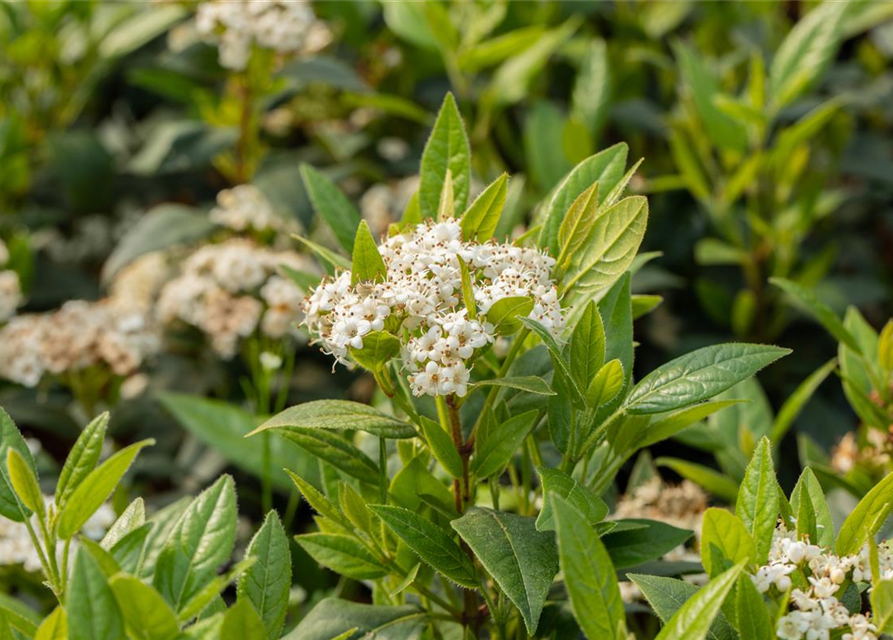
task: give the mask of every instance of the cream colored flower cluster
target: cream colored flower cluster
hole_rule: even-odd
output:
[[[302,294],[294,282],[276,273],[280,266],[311,272],[315,270],[311,262],[293,251],[278,251],[258,245],[246,239],[233,238],[223,243],[203,246],[184,260],[180,274],[165,285],[159,297],[157,311],[160,321],[167,325],[180,321],[197,328],[208,336],[215,351],[226,359],[235,356],[240,340],[253,334],[258,328],[267,337],[279,339],[288,335],[300,318]]]
[[[853,432],[846,433],[832,450],[831,465],[834,469],[842,474],[848,473],[858,466],[870,472],[886,475],[890,460],[889,452],[891,445],[886,434],[879,429],[869,428],[866,432],[864,443],[860,444],[857,434]]]
[[[134,309],[112,297],[96,302],[78,300],[70,301],[54,312],[43,314],[28,314],[16,316],[0,332],[0,377],[31,387],[36,386],[46,373],[57,375],[79,371],[96,365],[107,366],[117,376],[126,376],[134,372],[146,358],[158,350],[160,342],[156,328],[141,310]]]
[[[281,53],[313,52],[322,48],[330,41],[331,35],[325,24],[317,20],[309,3],[305,0],[216,0],[200,3],[196,17],[196,30],[203,39],[218,45],[220,65],[238,71],[245,69],[251,56],[253,46]]]
[[[23,299],[19,277],[16,272],[8,269],[4,269],[9,260],[9,252],[5,243],[0,239],[0,323],[4,322],[14,315],[16,310],[21,304]]]
[[[263,193],[253,185],[244,184],[219,192],[217,198],[217,206],[212,209],[209,215],[211,221],[239,232],[251,229],[258,231],[283,228],[285,220],[276,214],[271,203]]]
[[[476,351],[495,341],[496,333],[493,326],[484,319],[491,306],[500,299],[511,296],[525,296],[534,299],[534,307],[529,315],[557,334],[562,330],[565,321],[551,273],[555,260],[537,250],[492,242],[481,244],[462,241],[460,224],[454,221],[417,225],[413,230],[387,238],[378,249],[387,268],[387,281],[378,283],[362,283],[352,287],[350,271],[320,284],[305,301],[306,324],[312,334],[318,337],[324,351],[343,363],[348,363],[349,348],[362,349],[364,335],[382,330],[387,322],[390,330],[402,327],[403,359],[414,395],[466,395],[472,359]],[[471,317],[463,302],[459,256],[469,267],[478,317]]]
[[[857,555],[837,556],[820,546],[811,544],[807,539],[798,539],[796,532],[788,531],[784,524],[779,524],[774,534],[767,564],[763,566],[750,578],[761,593],[765,593],[774,587],[779,592],[785,592],[793,586],[791,575],[796,572],[807,576],[808,585],[805,589],[795,588],[791,591],[791,610],[778,620],[776,631],[778,637],[784,640],[829,640],[833,632],[842,633],[841,640],[877,640],[877,629],[868,616],[859,613],[851,614],[838,598],[840,587],[848,578],[857,583],[872,581],[868,543]],[[893,554],[885,541],[878,546],[879,579],[893,579]]]

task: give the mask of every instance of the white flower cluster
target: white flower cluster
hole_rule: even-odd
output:
[[[0,376],[31,388],[37,385],[45,373],[57,375],[78,371],[97,365],[107,366],[115,375],[126,376],[135,371],[147,357],[155,353],[160,346],[160,340],[155,327],[141,310],[134,309],[113,298],[109,298],[96,302],[76,300],[67,302],[58,310],[44,314],[28,314],[16,316],[0,332]]]
[[[18,274],[13,270],[3,270],[9,260],[9,252],[4,242],[0,239],[0,323],[4,322],[14,315],[16,310],[22,302],[22,293]]]
[[[41,562],[24,523],[14,522],[0,516],[0,565],[21,565],[25,571],[33,573],[41,570]],[[116,519],[114,511],[109,504],[103,504],[88,520],[83,529],[84,534],[89,538],[95,541],[100,540]],[[64,544],[60,541],[57,546],[56,552],[59,556],[63,551]],[[36,514],[32,518],[32,525],[35,530],[39,529]],[[48,506],[53,502],[52,496],[45,496],[45,501]],[[70,552],[76,549],[76,540]]]
[[[150,315],[163,284],[169,279],[171,270],[166,254],[162,252],[152,252],[139,257],[120,269],[109,287],[109,295],[121,304],[143,312]]]
[[[184,261],[179,275],[164,286],[158,300],[158,317],[163,324],[181,322],[196,327],[210,338],[213,348],[224,358],[235,356],[240,339],[253,334],[258,327],[265,336],[275,339],[286,337],[300,318],[302,294],[292,281],[276,273],[280,266],[311,272],[316,270],[308,259],[292,251],[278,251],[257,245],[249,240],[234,238],[222,243],[200,247]]]
[[[838,556],[817,545],[810,544],[809,539],[798,539],[795,532],[789,532],[784,524],[779,524],[774,534],[767,564],[751,577],[754,584],[762,594],[774,587],[781,593],[793,587],[792,574],[807,575],[808,587],[791,590],[791,610],[779,619],[776,631],[778,637],[784,640],[829,640],[834,630],[846,630],[839,637],[843,640],[877,640],[876,627],[867,616],[860,613],[851,614],[836,596],[841,586],[848,578],[855,582],[867,582],[872,580],[868,543],[856,555]],[[880,579],[890,579],[893,575],[893,554],[884,541],[878,547]]]
[[[215,0],[201,3],[196,16],[196,28],[201,38],[218,45],[220,65],[238,71],[245,69],[251,56],[253,46],[281,53],[308,52],[316,51],[328,44],[331,35],[326,26],[316,18],[309,3],[305,0]]]
[[[888,435],[879,429],[868,428],[865,434],[864,442],[860,442],[859,435],[853,432],[846,433],[832,450],[831,461],[832,468],[844,475],[858,466],[873,474],[886,475],[890,462]]]
[[[220,192],[217,196],[217,206],[211,210],[210,216],[211,221],[239,232],[251,229],[259,231],[284,227],[285,220],[276,214],[271,203],[261,191],[252,185],[244,184]]]
[[[306,325],[318,337],[324,351],[335,356],[338,361],[346,364],[350,347],[361,350],[365,334],[383,329],[387,320],[390,330],[400,326],[405,330],[403,359],[415,395],[466,395],[472,358],[477,350],[493,342],[496,336],[493,326],[485,321],[471,318],[463,304],[459,256],[469,267],[477,310],[482,318],[496,301],[509,296],[528,296],[534,299],[534,309],[529,315],[557,334],[563,327],[565,321],[551,273],[555,260],[537,250],[492,242],[481,244],[462,241],[460,224],[451,221],[417,225],[412,231],[391,236],[378,248],[387,269],[387,281],[379,283],[362,283],[351,287],[351,272],[345,272],[320,284],[305,301]]]

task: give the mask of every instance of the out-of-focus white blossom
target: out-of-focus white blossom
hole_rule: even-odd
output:
[[[362,217],[367,221],[374,235],[383,235],[391,223],[400,219],[414,193],[418,191],[420,180],[418,176],[411,176],[389,184],[377,184],[371,187],[365,192],[360,200],[359,204]]]
[[[214,222],[237,231],[252,229],[259,231],[282,228],[286,226],[286,220],[276,214],[271,203],[261,191],[252,185],[243,184],[220,192],[217,197],[217,206],[210,211],[210,219]]]
[[[782,594],[793,587],[791,576],[797,574],[807,577],[808,586],[804,588],[796,587],[790,593],[790,607],[787,614],[778,619],[776,635],[785,640],[820,640],[830,638],[833,631],[841,634],[843,640],[877,640],[877,629],[869,617],[860,613],[852,614],[838,598],[840,588],[849,578],[854,582],[872,582],[869,544],[865,544],[857,555],[839,556],[820,546],[811,544],[808,538],[800,538],[783,524],[779,524],[774,533],[767,563],[750,577],[759,592],[766,593],[773,589]],[[893,575],[893,554],[885,541],[878,545],[878,566],[881,574],[877,579],[890,579]]]
[[[114,298],[121,305],[151,313],[155,302],[160,291],[165,282],[169,279],[171,270],[167,258],[163,252],[154,252],[140,256],[122,268],[116,275],[109,288],[110,297]]]
[[[19,277],[15,271],[2,269],[7,265],[10,257],[8,249],[5,243],[0,239],[0,323],[4,322],[14,315],[16,310],[21,304],[23,299]]]
[[[115,375],[126,376],[137,370],[144,360],[158,350],[160,342],[156,328],[142,310],[135,309],[111,297],[97,302],[77,300],[67,302],[57,311],[44,314],[27,314],[14,317],[0,332],[0,376],[29,387],[36,386],[45,373],[56,375],[78,371],[97,365],[107,366]]]
[[[463,395],[467,393],[472,357],[475,351],[493,342],[496,335],[494,328],[482,318],[496,301],[509,296],[530,296],[534,301],[534,308],[530,315],[556,334],[563,329],[565,321],[551,273],[555,260],[537,250],[492,242],[481,244],[462,241],[460,225],[454,221],[417,225],[412,231],[388,237],[378,249],[387,268],[387,281],[378,283],[361,283],[352,287],[350,271],[320,284],[305,300],[306,323],[312,334],[318,337],[324,351],[333,355],[339,362],[348,363],[349,348],[362,349],[364,335],[384,329],[386,321],[404,329],[409,338],[403,340],[403,359],[414,395]],[[471,318],[463,303],[459,256],[470,270],[474,298],[481,319]]]
[[[198,329],[208,336],[214,349],[225,358],[234,357],[240,340],[254,333],[258,328],[267,338],[280,339],[292,332],[301,314],[302,294],[293,282],[277,274],[280,265],[311,273],[315,269],[308,259],[292,251],[278,251],[257,245],[249,240],[234,238],[223,243],[201,247],[184,261],[180,274],[165,285],[160,295],[157,308],[160,321],[165,324],[183,322]]]
[[[331,41],[331,34],[325,24],[316,18],[309,3],[305,0],[216,0],[201,3],[196,14],[196,29],[201,39],[218,45],[220,65],[236,71],[246,69],[254,46],[280,53],[311,53],[324,47]]]

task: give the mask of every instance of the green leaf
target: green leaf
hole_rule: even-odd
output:
[[[433,218],[437,213],[444,184],[449,170],[452,176],[455,206],[459,210],[464,210],[468,199],[471,178],[470,157],[470,148],[464,125],[452,93],[447,93],[422,156],[420,174],[419,204],[423,218]]]
[[[730,478],[708,467],[676,458],[662,457],[655,460],[655,465],[668,467],[683,477],[699,485],[717,497],[730,502],[735,502],[739,489],[739,484]]]
[[[615,359],[604,364],[591,381],[586,390],[586,402],[593,409],[607,404],[617,397],[624,385],[624,370],[619,360]]]
[[[351,285],[355,286],[361,282],[384,282],[387,278],[387,269],[366,221],[361,220],[356,233],[352,255],[351,274]]]
[[[460,518],[452,521],[452,525],[507,596],[519,610],[525,622],[529,634],[534,634],[552,581],[558,570],[558,558],[553,533],[536,531],[535,520],[514,514],[474,507]]]
[[[245,558],[256,558],[256,562],[240,576],[237,585],[238,600],[248,600],[260,615],[266,630],[266,637],[270,640],[279,638],[287,613],[292,574],[289,542],[284,529],[275,511],[270,511],[261,527],[250,542],[245,552]]]
[[[380,606],[361,604],[328,597],[315,606],[292,632],[285,636],[282,640],[325,640],[366,638],[370,640],[418,640],[428,625],[428,615],[418,607],[410,605],[398,606]]]
[[[179,628],[176,617],[168,604],[155,589],[134,577],[120,574],[109,580],[109,585],[124,617],[129,636],[137,640],[170,640],[178,636]]]
[[[145,524],[145,505],[142,498],[137,498],[126,508],[107,531],[100,544],[105,550],[109,550],[125,536]]]
[[[723,409],[741,402],[740,400],[712,400],[680,410],[650,424],[636,443],[638,448],[644,448],[671,437]]]
[[[570,371],[580,388],[587,389],[604,364],[606,338],[601,316],[594,301],[590,301],[586,306],[582,316],[574,328],[569,342],[570,360]],[[621,369],[621,387],[622,385],[622,367]]]
[[[147,523],[151,528],[145,540],[145,544],[140,555],[134,574],[141,578],[150,578],[155,568],[155,564],[159,555],[168,542],[176,532],[178,528],[183,515],[192,502],[186,495],[179,500],[159,510],[147,519]]]
[[[707,636],[711,624],[720,612],[720,608],[735,584],[744,565],[736,565],[713,579],[693,596],[687,600],[666,624],[658,635],[656,640],[704,640]]]
[[[35,470],[33,459],[24,439],[16,427],[11,417],[0,407],[0,515],[16,522],[22,522],[31,515],[30,511],[19,499],[12,485],[7,461],[10,449],[14,449],[23,457],[31,468]]]
[[[378,465],[351,442],[335,433],[316,428],[307,428],[289,427],[279,431],[282,436],[298,445],[313,456],[330,464],[358,480],[372,484],[378,484]]]
[[[580,295],[591,295],[610,287],[631,266],[644,237],[648,216],[648,204],[645,196],[632,196],[623,199],[598,215],[589,233],[582,242],[581,249],[574,255],[565,280],[565,289]]]
[[[791,506],[794,513],[799,513],[801,490],[804,489],[809,497],[815,520],[817,535],[813,543],[826,548],[834,547],[835,531],[832,516],[819,480],[810,468],[806,467],[799,478],[791,495]]]
[[[811,541],[818,541],[818,531],[816,519],[816,510],[812,503],[811,497],[805,484],[798,483],[793,492],[791,498],[791,502],[797,501],[797,508],[795,512],[792,505],[791,507],[792,514],[790,517],[796,519],[796,527],[795,532],[798,539],[808,538]]]
[[[294,429],[307,430],[327,430],[331,429],[352,431],[359,430],[381,437],[398,439],[415,437],[417,433],[412,425],[364,404],[341,400],[319,400],[293,406],[275,415],[248,435],[252,436],[269,429],[280,429],[287,438],[287,433]]]
[[[345,516],[356,529],[368,535],[373,539],[377,537],[377,532],[373,533],[373,517],[366,500],[349,484],[343,481],[338,481],[338,501],[340,509]]]
[[[560,227],[573,202],[588,188],[598,181],[600,191],[607,194],[622,177],[627,160],[628,146],[624,143],[619,143],[592,156],[581,162],[567,175],[548,198],[543,217],[543,223],[539,245],[553,256],[560,255],[560,247],[558,235]]]
[[[564,388],[569,392],[570,400],[576,404],[583,403],[583,395],[571,374],[562,349],[558,344],[551,332],[541,323],[531,318],[520,317],[520,322],[539,336],[541,340],[548,350],[550,355],[555,373],[555,384],[560,389]]]
[[[404,508],[395,506],[374,505],[369,508],[421,559],[447,578],[460,585],[469,588],[477,588],[479,584],[473,563],[454,539],[447,531],[430,521]]]
[[[519,449],[524,440],[535,425],[539,412],[535,410],[531,410],[496,425],[488,431],[485,438],[478,437],[471,467],[472,472],[479,477],[489,477],[500,473]]]
[[[742,562],[749,564],[757,562],[757,552],[753,539],[742,521],[737,517],[724,509],[711,507],[704,512],[700,544],[702,564],[708,575],[714,576],[721,572],[722,568],[713,566],[713,547],[721,553],[724,558],[735,564]]]
[[[310,200],[317,214],[323,218],[332,230],[339,243],[349,254],[353,253],[355,237],[361,218],[356,209],[338,187],[322,174],[310,165],[302,164],[300,168],[301,175]]]
[[[783,404],[777,415],[771,430],[770,437],[773,443],[779,443],[790,428],[797,417],[819,387],[835,368],[838,360],[834,358],[814,372],[802,382]]]
[[[811,315],[835,338],[857,353],[861,354],[861,348],[857,340],[845,327],[834,311],[811,291],[789,280],[781,278],[770,278],[770,282],[787,293],[796,304]]]
[[[616,568],[621,568],[635,566],[660,557],[685,542],[692,537],[693,533],[689,530],[681,529],[659,521],[644,519],[626,519],[618,522],[640,525],[634,529],[609,532],[603,536],[602,541],[607,549]]]
[[[106,549],[122,570],[129,573],[136,574],[138,570],[139,561],[143,553],[153,525],[146,523],[136,528],[125,535],[113,545]]]
[[[474,384],[475,387],[494,386],[515,389],[538,395],[553,396],[557,394],[542,377],[536,376],[510,376],[508,377],[479,381]]]
[[[228,560],[234,546],[237,522],[236,496],[233,479],[226,474],[196,497],[185,511],[177,526],[176,530],[166,543],[162,555],[168,552],[171,565],[166,565],[164,573],[161,568],[161,558],[154,579],[154,585],[177,612],[216,574],[218,568]]]
[[[651,414],[686,407],[708,399],[751,376],[764,367],[790,352],[790,350],[772,346],[736,343],[729,343],[701,348],[671,361],[657,368],[640,381],[633,389],[627,399],[627,412],[634,414]]]
[[[57,528],[60,539],[67,540],[73,537],[113,492],[142,448],[155,444],[154,439],[146,439],[120,450],[90,472],[71,494],[65,505],[60,511]]]
[[[67,592],[68,596],[66,606],[70,640],[107,640],[111,638],[125,638],[124,621],[116,600],[97,561],[86,548],[82,547],[76,553]]]
[[[350,270],[352,266],[350,261],[343,256],[327,248],[297,234],[291,236],[300,242],[308,248],[319,258],[323,261],[327,270],[331,273],[337,268]]]
[[[439,423],[421,415],[421,426],[426,440],[432,453],[444,469],[454,478],[461,478],[463,474],[463,467],[462,460],[451,437]]]
[[[739,489],[736,504],[736,514],[741,520],[753,538],[757,553],[757,562],[761,563],[765,562],[772,542],[772,536],[776,526],[779,509],[778,503],[779,493],[772,459],[771,444],[765,436],[759,443],[746,469],[744,477]]]
[[[83,430],[70,451],[60,473],[55,492],[55,505],[61,510],[70,496],[77,487],[98,464],[100,457],[109,419],[109,412],[104,412],[91,421]]]
[[[589,640],[614,639],[620,640],[626,636],[620,632],[625,622],[625,615],[614,566],[595,529],[587,517],[579,512],[561,497],[553,493],[549,499],[555,511],[555,525],[560,565],[575,617],[584,633]]]
[[[607,119],[610,106],[612,90],[612,76],[608,59],[605,40],[598,38],[593,38],[584,57],[574,85],[572,96],[572,111],[579,120],[584,123],[593,136],[597,137]]]
[[[363,346],[360,350],[350,346],[350,353],[353,359],[364,368],[373,372],[378,372],[391,360],[399,355],[401,347],[399,339],[385,331],[373,331],[362,337]]]
[[[468,241],[475,240],[479,242],[485,242],[493,237],[500,219],[506,201],[508,181],[508,175],[504,173],[484,189],[461,216],[460,223],[463,240]]]
[[[595,223],[598,212],[598,183],[595,182],[578,196],[571,205],[561,223],[558,233],[558,241],[560,249],[559,264],[565,264],[565,257],[571,258],[580,249]]]
[[[265,467],[263,437],[247,441],[245,436],[257,426],[259,417],[228,402],[179,393],[165,392],[157,396],[163,406],[183,427],[200,440],[220,453],[236,466],[258,477],[262,477]],[[270,463],[273,484],[281,491],[289,491],[292,485],[283,469],[288,468],[315,481],[318,476],[318,462],[304,451],[285,439],[274,438],[269,441]]]
[[[553,515],[554,506],[550,495],[556,495],[582,515],[589,524],[595,524],[602,521],[608,513],[608,508],[604,501],[590,489],[577,481],[570,475],[558,469],[539,467],[537,470],[540,476],[542,485],[542,493],[545,498],[543,507],[536,521],[536,528],[540,531],[555,530]]]
[[[474,296],[473,282],[467,264],[458,254],[456,258],[459,264],[460,269],[461,283],[463,302],[466,308],[468,319],[477,319],[477,307]]]
[[[629,578],[642,592],[646,599],[661,621],[666,624],[681,607],[699,591],[698,587],[682,580],[672,578],[648,575],[628,574]],[[705,636],[711,640],[735,640],[739,637],[720,610]]]
[[[220,634],[220,638],[238,638],[242,640],[266,640],[267,632],[260,616],[249,601],[242,600],[227,610],[224,616]]]
[[[571,126],[562,109],[549,100],[538,99],[528,108],[521,135],[525,153],[527,172],[535,186],[542,190],[550,190],[572,167],[563,139],[565,128]],[[576,138],[586,138],[585,134]]]
[[[337,506],[329,500],[330,499],[316,489],[313,485],[291,471],[286,471],[307,502],[318,514],[339,524],[346,529],[349,529],[350,524],[345,518]]]
[[[749,575],[741,575],[738,579],[735,601],[737,624],[741,637],[750,640],[773,640],[777,637],[774,631],[774,626],[762,596],[754,585]]]
[[[886,520],[893,506],[893,473],[885,477],[866,494],[846,518],[839,531],[835,546],[838,556],[857,554],[865,542],[879,530]]]
[[[870,596],[871,602],[871,608],[873,616],[872,622],[876,625],[878,635],[890,632],[893,628],[893,580],[881,580],[874,583]]]
[[[769,91],[772,103],[776,110],[789,103],[805,91],[820,77],[831,62],[839,45],[849,3],[824,2],[811,11],[792,28],[778,49],[772,61],[769,77]]]
[[[50,615],[45,618],[38,628],[34,636],[34,640],[68,640],[69,638],[67,617],[65,608],[61,606],[57,606]]]
[[[493,303],[486,314],[486,320],[492,324],[499,335],[509,335],[516,332],[521,326],[520,318],[526,318],[534,308],[534,299],[527,296],[508,296],[500,299]]]
[[[24,505],[32,511],[38,514],[42,521],[45,517],[46,508],[34,467],[15,449],[10,447],[7,451],[7,460],[6,460],[10,483]]]
[[[441,193],[438,206],[436,219],[439,221],[445,221],[455,217],[455,197],[451,170],[448,169],[446,174]]]
[[[189,599],[179,610],[177,616],[181,623],[192,619],[199,615],[203,616],[225,610],[225,605],[220,594],[235,580],[248,569],[255,564],[256,558],[250,557],[238,562],[228,571],[222,574],[213,576],[210,580],[205,581],[203,585],[191,595]]]
[[[342,534],[333,534],[320,532],[296,536],[295,540],[310,556],[320,564],[338,573],[357,580],[375,579],[380,578],[387,574],[387,570],[371,552],[354,537]]]

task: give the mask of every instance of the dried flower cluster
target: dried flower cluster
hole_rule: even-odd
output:
[[[16,310],[22,301],[22,294],[20,282],[18,275],[15,271],[4,269],[9,260],[9,252],[4,242],[0,239],[0,322],[4,322],[14,315]]]
[[[840,637],[844,640],[877,640],[876,628],[867,616],[860,613],[851,614],[838,598],[840,588],[848,579],[854,582],[870,582],[874,577],[871,572],[868,543],[863,547],[858,555],[837,556],[822,547],[811,544],[808,539],[798,539],[796,532],[788,531],[784,524],[779,524],[774,534],[767,564],[759,569],[751,579],[762,594],[774,589],[783,594],[794,585],[791,575],[806,577],[808,585],[799,585],[791,591],[791,611],[779,619],[776,631],[778,637],[784,640],[828,640],[834,632],[844,631]],[[879,579],[890,579],[893,575],[893,553],[884,541],[878,547]]]
[[[271,203],[261,191],[252,185],[244,184],[219,192],[217,196],[217,206],[210,211],[210,219],[218,224],[240,232],[252,229],[256,231],[262,231],[283,228],[285,220],[276,214]]]
[[[865,442],[860,444],[857,434],[852,432],[845,434],[837,445],[832,449],[831,462],[832,468],[843,474],[848,473],[858,466],[876,472],[886,475],[890,460],[890,443],[886,434],[877,429],[869,428],[866,432]]]
[[[258,329],[268,338],[279,339],[288,335],[300,318],[302,295],[294,282],[276,273],[280,266],[306,271],[314,269],[311,263],[301,255],[291,251],[279,251],[259,246],[248,240],[235,238],[219,244],[202,246],[185,260],[179,275],[164,286],[158,300],[158,317],[163,324],[182,322],[197,328],[208,336],[215,351],[225,358],[234,357],[241,339],[251,335]]]
[[[331,36],[326,26],[316,18],[309,3],[305,0],[216,0],[200,4],[196,17],[196,29],[204,40],[218,45],[220,64],[229,69],[240,71],[245,69],[251,56],[253,46],[282,53],[312,52],[320,49],[329,43]]]
[[[29,387],[36,386],[45,373],[56,375],[75,372],[95,366],[107,366],[115,375],[126,376],[135,371],[147,357],[155,353],[161,344],[155,327],[139,309],[135,309],[114,298],[108,298],[97,302],[79,300],[69,301],[56,311],[44,314],[28,314],[16,316],[0,332],[0,376]]]
[[[466,395],[473,356],[478,350],[492,343],[496,337],[494,327],[483,319],[495,301],[512,296],[529,296],[535,301],[530,316],[558,334],[565,321],[551,273],[555,261],[540,251],[492,242],[481,244],[462,241],[460,224],[450,221],[417,225],[413,230],[386,238],[379,250],[387,270],[386,282],[351,284],[351,272],[323,281],[305,301],[306,323],[312,334],[318,337],[324,351],[343,363],[348,362],[349,348],[362,349],[364,335],[385,328],[402,327],[403,359],[414,395]],[[478,317],[472,317],[463,302],[459,256],[469,268]]]

